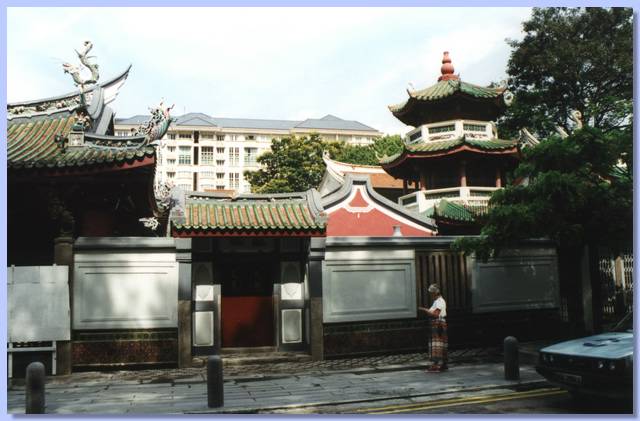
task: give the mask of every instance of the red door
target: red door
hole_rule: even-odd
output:
[[[273,305],[273,299],[271,295],[266,296],[223,296],[221,304],[222,309],[221,313],[222,347],[249,347],[274,346]]]

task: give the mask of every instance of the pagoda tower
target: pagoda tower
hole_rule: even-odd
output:
[[[399,204],[435,219],[441,235],[476,234],[480,228],[477,217],[486,212],[491,194],[506,184],[505,174],[514,168],[519,158],[518,140],[500,140],[494,121],[502,114],[511,101],[513,95],[503,87],[483,87],[462,81],[459,75],[455,74],[448,51],[444,53],[440,75],[436,84],[421,90],[407,90],[409,97],[404,103],[388,106],[394,116],[404,123],[415,128],[406,134],[403,150],[399,153],[381,160],[381,164],[385,171],[394,177],[404,179],[405,192],[411,183],[418,191],[399,197]]]

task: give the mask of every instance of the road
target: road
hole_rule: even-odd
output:
[[[504,388],[484,390],[465,393],[447,394],[408,399],[399,399],[388,401],[366,402],[355,404],[318,407],[276,412],[280,413],[371,414],[392,415],[433,413],[438,414],[511,414],[515,413],[538,414],[633,414],[633,409],[630,403],[613,402],[601,399],[576,400],[570,394],[565,391],[549,385],[542,385],[535,388]]]

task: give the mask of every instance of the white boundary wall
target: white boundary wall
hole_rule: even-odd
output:
[[[81,330],[88,329],[128,329],[177,327],[178,323],[177,313],[178,295],[178,268],[175,252],[146,252],[139,250],[81,250],[76,253],[74,259],[74,304],[73,329]]]
[[[70,340],[70,324],[68,274],[68,266],[13,266],[8,268],[8,297],[8,342],[37,342]]]

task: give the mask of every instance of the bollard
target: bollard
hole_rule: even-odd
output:
[[[505,380],[519,380],[519,367],[518,342],[516,338],[512,336],[504,338],[504,364]]]
[[[207,365],[207,391],[208,407],[211,408],[219,407],[223,406],[223,371],[222,360],[219,355],[208,356]]]
[[[43,414],[45,407],[45,368],[42,362],[32,362],[27,366],[25,384],[25,414]]]

